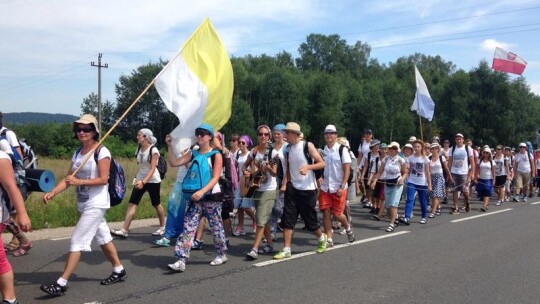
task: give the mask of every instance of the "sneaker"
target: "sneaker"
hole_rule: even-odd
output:
[[[334,246],[333,240],[331,239],[327,239],[326,246],[328,248],[330,248]]]
[[[237,228],[233,233],[234,237],[235,236],[245,235],[246,233],[243,229],[239,228]]]
[[[420,222],[420,224],[426,224],[427,223],[427,219],[426,218],[422,218]]]
[[[258,254],[256,250],[254,249],[253,249],[248,253],[246,255],[247,260],[256,260],[258,258]]]
[[[435,215],[440,216],[442,212],[442,209],[440,208],[438,208],[435,213]]]
[[[480,208],[481,213],[482,212],[486,212],[488,208],[483,206],[483,207]]]
[[[170,240],[165,237],[163,237],[157,240],[154,240],[153,243],[158,246],[165,247],[169,247],[170,245]]]
[[[326,234],[323,234],[323,240],[319,240],[316,252],[319,253],[324,253],[326,251],[328,238]]]
[[[523,202],[527,203],[527,200],[528,202],[527,196],[523,196],[521,200],[521,202]]]
[[[336,233],[336,234],[341,235],[345,235],[346,234],[346,230],[344,227],[342,230]]]
[[[113,271],[111,275],[107,278],[101,281],[101,285],[109,285],[125,280],[125,278],[128,276],[124,268],[120,273],[115,272]]]
[[[12,302],[8,302],[10,301],[4,300],[2,302],[2,304],[19,304],[19,303],[16,299]]]
[[[220,255],[218,254],[210,264],[212,266],[219,266],[227,262],[228,260],[227,256],[224,254]]]
[[[203,241],[194,240],[193,245],[192,243],[192,248],[190,249],[195,250],[203,250]]]
[[[432,213],[430,214],[429,214],[428,218],[433,218],[436,216],[434,215],[436,214]]]
[[[163,236],[165,233],[164,227],[160,227],[160,228],[153,232],[152,235],[155,236]]]
[[[278,260],[288,258],[292,257],[291,256],[291,252],[287,250],[287,251],[283,249],[282,250],[277,253],[277,254],[273,256],[273,259],[277,259]]]
[[[410,220],[409,218],[401,217],[399,220],[400,222],[406,225],[410,225]]]
[[[516,196],[515,196],[511,199],[515,202],[519,202],[519,198]]]
[[[112,235],[120,237],[124,239],[126,239],[128,236],[128,232],[123,229],[117,229],[119,230],[111,229],[110,232]]]
[[[466,212],[470,212],[470,207],[471,209],[470,204],[471,203],[466,203],[465,210]]]
[[[355,241],[355,236],[352,229],[346,232],[347,233],[348,241],[352,243],[353,242]]]
[[[184,272],[185,270],[185,263],[186,262],[179,260],[172,264],[168,264],[167,268],[176,272]]]
[[[258,253],[261,254],[269,254],[273,252],[274,252],[274,248],[270,245],[266,244],[263,248],[258,250]]]
[[[494,205],[498,206],[501,206],[502,202],[503,201],[496,201],[498,202]]]
[[[457,215],[459,214],[459,209],[458,208],[454,208],[450,213],[450,214]]]
[[[60,285],[56,282],[50,285],[41,285],[40,288],[43,291],[51,295],[58,296],[64,295],[64,294],[67,290],[67,286],[64,286]]]

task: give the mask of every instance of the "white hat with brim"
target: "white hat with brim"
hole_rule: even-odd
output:
[[[298,124],[294,122],[288,122],[285,127],[284,130],[284,131],[296,133],[296,134],[301,135],[302,133],[299,124]]]
[[[90,114],[84,114],[77,120],[73,122],[73,129],[75,129],[77,125],[78,124],[82,124],[93,125],[94,129],[98,135],[100,133],[98,127],[97,119],[92,115]]]
[[[400,147],[399,143],[395,142],[391,142],[387,147],[389,148],[387,149],[390,149],[394,147],[396,147],[398,151],[400,151]]]

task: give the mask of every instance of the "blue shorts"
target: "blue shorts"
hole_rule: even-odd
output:
[[[479,179],[477,180],[476,189],[479,198],[487,197],[491,197],[493,190],[493,180],[491,179]]]

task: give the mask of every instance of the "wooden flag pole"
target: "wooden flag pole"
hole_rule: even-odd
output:
[[[119,118],[114,125],[110,128],[106,134],[102,136],[98,143],[97,147],[99,147],[103,142],[131,110],[135,105],[144,95],[151,87],[155,82],[154,78],[147,86],[132,103],[126,110]],[[94,153],[96,149],[92,149],[90,153],[85,157],[81,163],[71,175],[75,175],[78,171],[79,172],[82,167]]]
[[[421,117],[422,116],[418,115],[419,119],[420,131],[420,137],[423,143],[424,139],[423,141],[423,135],[422,122]]]

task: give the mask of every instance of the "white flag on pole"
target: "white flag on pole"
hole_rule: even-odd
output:
[[[415,70],[416,86],[417,90],[416,92],[414,101],[411,110],[417,112],[417,114],[431,121],[433,118],[435,105],[430,95],[425,82],[415,64]]]

